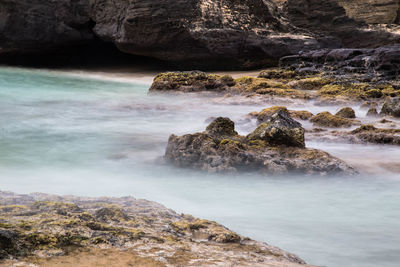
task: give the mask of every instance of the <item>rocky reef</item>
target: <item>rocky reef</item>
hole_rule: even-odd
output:
[[[340,174],[351,175],[357,173],[351,166],[323,151],[305,148],[304,135],[304,130],[300,123],[292,119],[287,112],[280,110],[265,119],[253,132],[246,136],[238,135],[234,128],[234,122],[227,118],[218,118],[209,124],[205,132],[179,136],[171,135],[168,141],[165,156],[166,161],[178,167],[194,168],[211,172],[233,172],[256,171],[266,174],[284,174],[297,173],[309,175],[315,174],[319,175]]]
[[[303,260],[294,255],[260,242],[243,237],[214,222],[195,218],[189,215],[179,214],[157,203],[130,197],[116,198],[90,198],[67,196],[63,197],[38,193],[27,195],[22,195],[0,191],[0,266],[69,266],[84,254],[84,261],[79,262],[85,266],[100,266],[89,261],[94,257],[108,263],[107,266],[121,266],[123,260],[134,262],[139,266],[221,266],[231,265],[250,266],[306,266]],[[117,256],[118,260],[112,261],[112,255]]]

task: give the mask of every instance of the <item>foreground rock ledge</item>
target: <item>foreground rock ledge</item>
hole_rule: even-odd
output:
[[[251,133],[247,136],[240,136],[234,129],[234,122],[227,118],[218,118],[211,123],[204,132],[179,136],[171,135],[166,149],[165,158],[167,162],[179,167],[192,168],[214,172],[233,172],[256,171],[267,174],[280,174],[297,173],[311,175],[324,175],[341,174],[350,175],[357,174],[356,170],[341,160],[319,150],[305,148],[304,137],[304,130],[299,123],[293,120],[287,112],[279,111],[263,122]]]
[[[66,262],[78,262],[84,264],[76,257],[85,257],[86,266],[93,266],[96,257],[109,266],[119,266],[124,259],[129,259],[142,266],[304,266],[304,261],[294,255],[272,246],[243,237],[212,221],[201,220],[188,215],[179,214],[157,203],[130,197],[116,198],[87,198],[68,196],[63,197],[38,193],[23,195],[0,191],[0,266],[26,266],[25,262],[48,266],[57,262],[57,266],[70,266]],[[112,261],[114,255],[118,255],[118,261]]]

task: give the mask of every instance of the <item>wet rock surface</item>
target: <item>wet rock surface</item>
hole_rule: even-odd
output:
[[[395,117],[400,117],[400,97],[396,97],[394,98],[390,98],[386,100],[382,107],[380,114],[383,115],[391,115]]]
[[[232,172],[255,171],[267,174],[280,174],[295,173],[324,175],[331,174],[356,174],[355,170],[344,162],[320,150],[304,148],[304,130],[299,123],[290,118],[288,114],[281,111],[276,113],[268,120],[247,136],[241,136],[231,131],[232,122],[227,118],[218,118],[211,124],[229,125],[229,134],[211,135],[206,131],[201,133],[189,134],[182,136],[170,135],[165,155],[166,161],[178,167],[199,169],[211,172]]]
[[[0,191],[0,266],[25,266],[33,262],[39,262],[46,263],[48,257],[57,257],[58,264],[64,264],[63,256],[68,260],[88,249],[95,249],[99,250],[97,257],[101,259],[110,253],[123,256],[122,252],[127,250],[144,264],[151,258],[151,265],[143,266],[192,266],[222,264],[238,264],[242,266],[296,266],[305,264],[302,260],[296,256],[261,242],[257,242],[241,236],[214,222],[195,218],[189,215],[179,214],[157,203],[130,197],[114,198],[92,198],[65,196],[64,197],[37,193],[28,195],[22,195]],[[110,266],[118,266],[118,262],[110,262]]]
[[[373,81],[396,80],[400,73],[400,45],[393,45],[391,46],[385,46],[373,49],[346,48],[336,49],[329,49],[310,51],[291,56],[281,58],[280,63],[281,67],[286,67],[298,71],[305,68],[312,68],[323,71],[328,74],[339,76],[347,75],[356,80],[368,82]]]

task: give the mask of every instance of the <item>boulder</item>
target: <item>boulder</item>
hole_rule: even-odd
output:
[[[213,172],[248,172],[256,171],[267,174],[284,174],[293,173],[325,175],[330,174],[356,174],[356,170],[342,161],[322,151],[314,149],[308,149],[304,147],[304,131],[299,124],[286,117],[286,113],[278,112],[271,120],[271,125],[264,123],[246,137],[238,135],[231,128],[232,123],[226,118],[218,118],[212,123],[210,128],[226,129],[224,125],[229,125],[229,134],[235,134],[227,137],[225,129],[222,135],[210,136],[209,131],[181,136],[170,135],[165,155],[166,161],[178,167],[193,168]]]
[[[344,118],[348,118],[351,119],[356,118],[355,111],[350,107],[345,107],[341,109],[334,115]]]
[[[358,142],[364,143],[385,144],[396,145],[400,145],[400,129],[391,129],[377,128],[372,125],[362,125],[362,126],[350,132],[351,138],[356,138]]]
[[[288,112],[282,110],[272,115],[261,124],[251,133],[246,137],[250,140],[263,140],[268,144],[272,146],[277,146],[282,145],[298,147],[305,147],[304,134],[305,130],[300,123],[292,119],[288,113]]]
[[[400,117],[400,97],[394,97],[396,98],[391,98],[387,99],[382,107],[380,114],[383,115],[390,115],[396,117]]]
[[[367,111],[366,116],[369,117],[378,117],[379,115],[376,109],[377,108],[371,108]]]

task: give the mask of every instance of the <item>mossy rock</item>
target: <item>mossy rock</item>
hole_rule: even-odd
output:
[[[257,114],[257,120],[260,124],[261,123],[265,121],[271,117],[273,115],[281,111],[288,113],[289,113],[288,109],[286,107],[282,106],[274,106],[267,108],[262,110],[262,111]]]
[[[313,115],[314,114],[310,112],[305,110],[298,110],[300,111],[294,110],[290,110],[289,113],[292,118],[303,120],[309,120]]]
[[[283,79],[287,80],[288,79],[292,79],[296,78],[297,74],[293,71],[292,70],[278,69],[268,69],[260,72],[260,73],[258,76],[258,78],[274,79]]]
[[[350,107],[345,107],[341,109],[334,115],[344,118],[348,118],[351,119],[356,118],[355,111]]]
[[[239,134],[235,131],[235,125],[233,121],[228,118],[218,117],[212,122],[207,126],[206,131],[208,134],[214,137],[219,137],[219,138],[235,136]]]
[[[307,78],[296,81],[291,84],[291,87],[294,88],[302,90],[318,90],[322,88],[326,85],[330,84],[334,82],[335,81],[329,78],[317,77],[310,77],[312,78]]]
[[[346,128],[351,127],[351,126],[360,124],[360,122],[355,120],[344,118],[339,116],[333,115],[329,112],[322,112],[312,117],[310,120],[314,125],[315,126],[325,127],[336,128],[342,128],[342,127]]]

